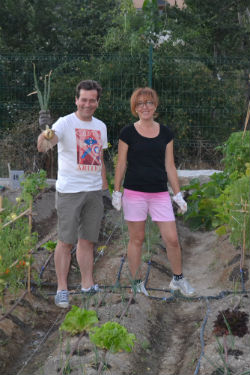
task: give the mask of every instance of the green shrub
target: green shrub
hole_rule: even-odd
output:
[[[215,198],[219,198],[224,189],[227,185],[229,180],[229,176],[225,173],[214,173],[211,177],[209,182],[204,184],[200,184],[199,179],[193,179],[190,183],[190,185],[184,186],[183,189],[193,192],[187,199],[188,203],[188,210],[184,217],[184,221],[186,221],[192,230],[196,230],[201,229],[209,230],[216,227],[220,224],[225,223],[218,218],[216,223],[214,220],[214,216],[217,211]]]
[[[233,183],[230,188],[229,197],[229,201],[234,203],[230,206],[229,225],[231,233],[230,234],[230,239],[234,245],[243,245],[244,236],[245,234],[245,243],[246,249],[250,250],[250,230],[249,232],[250,224],[250,219],[249,221],[250,213],[249,201],[250,191],[250,181],[249,176],[244,176]]]
[[[210,230],[215,228],[218,235],[230,232],[230,239],[233,244],[243,246],[244,242],[247,249],[250,249],[249,218],[250,178],[250,165],[249,161],[250,155],[250,133],[237,132],[232,134],[222,147],[224,156],[223,161],[225,164],[225,172],[213,174],[209,182],[201,185],[198,179],[192,180],[189,186],[183,186],[183,190],[191,191],[192,194],[187,198],[188,204],[188,210],[184,217],[184,219],[193,230],[202,229]]]
[[[236,172],[244,174],[245,170],[245,163],[249,162],[250,154],[250,131],[246,131],[244,134],[241,130],[240,132],[235,132],[231,134],[227,141],[221,146],[217,147],[217,149],[222,151],[223,155],[223,159],[221,161],[224,165],[224,171],[230,173]]]
[[[14,290],[23,286],[27,272],[27,267],[31,260],[28,254],[29,250],[37,243],[37,233],[33,233],[30,235],[28,219],[27,217],[23,217],[4,228],[0,228],[0,281],[1,287],[0,294],[6,286]],[[3,223],[8,222],[12,215],[17,216],[13,209],[6,209],[2,215]]]
[[[42,170],[38,171],[40,172],[35,173],[31,173],[26,175],[24,181],[21,182],[22,190],[21,199],[22,199],[27,202],[29,202],[34,199],[35,196],[42,190],[47,186],[46,181],[46,171]]]

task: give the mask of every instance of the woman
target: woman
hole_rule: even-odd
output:
[[[118,148],[118,158],[115,175],[114,191],[112,197],[113,206],[119,210],[123,204],[124,217],[127,222],[129,234],[128,253],[128,263],[131,274],[136,286],[136,291],[148,295],[143,282],[137,280],[141,259],[141,255],[145,232],[145,225],[148,213],[158,226],[163,240],[166,246],[168,258],[173,272],[173,278],[170,283],[170,290],[180,290],[183,295],[190,296],[194,294],[194,290],[183,276],[182,271],[181,251],[178,239],[175,218],[166,181],[170,182],[174,195],[173,199],[183,213],[187,210],[187,205],[181,195],[173,153],[173,134],[167,127],[160,124],[154,120],[159,100],[157,94],[152,88],[136,88],[131,97],[131,111],[134,116],[139,117],[138,121],[131,125],[124,127],[120,134]],[[123,198],[119,190],[125,173]]]

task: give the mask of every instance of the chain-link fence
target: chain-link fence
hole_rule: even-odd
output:
[[[1,130],[0,151],[1,157],[0,176],[4,178],[8,174],[7,163],[11,163],[11,168],[29,170],[42,166],[51,169],[56,169],[55,160],[52,167],[47,157],[39,156],[36,150],[36,138],[39,133],[38,118],[39,109],[37,95],[27,95],[34,91],[33,64],[35,64],[41,89],[44,75],[52,69],[51,84],[50,110],[53,120],[75,110],[75,86],[82,79],[94,79],[100,82],[103,87],[103,94],[96,115],[107,124],[109,140],[115,153],[120,128],[134,121],[130,112],[129,99],[134,88],[151,84],[158,92],[160,100],[158,121],[170,127],[175,133],[175,155],[178,168],[218,167],[221,156],[216,150],[216,146],[222,143],[233,132],[243,128],[249,96],[249,62],[240,58],[192,58],[163,56],[154,51],[152,61],[147,54],[129,55],[76,56],[44,55],[0,55],[0,122]],[[54,151],[54,161],[56,156]]]

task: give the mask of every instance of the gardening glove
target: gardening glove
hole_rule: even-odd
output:
[[[107,189],[103,189],[102,192],[102,196],[106,198],[110,201],[112,200],[110,192],[108,188]]]
[[[46,128],[43,133],[43,136],[48,140],[52,139],[55,133],[54,130],[50,129],[48,125],[46,125]]]
[[[118,191],[114,191],[112,194],[112,204],[115,209],[119,211],[121,210],[122,202],[122,193]]]
[[[173,197],[174,202],[177,204],[180,210],[180,212],[184,214],[187,210],[187,204],[185,200],[184,200],[181,192],[178,193],[174,196]]]

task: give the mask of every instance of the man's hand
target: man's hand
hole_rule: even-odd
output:
[[[174,196],[173,197],[174,202],[179,206],[181,213],[183,213],[184,214],[187,210],[187,204],[185,200],[184,200],[181,192],[178,193]]]
[[[46,128],[43,132],[43,136],[48,140],[52,139],[55,133],[54,130],[50,129],[48,125],[46,125]]]
[[[112,204],[115,209],[119,211],[121,210],[122,202],[122,193],[118,191],[114,191],[112,194]]]
[[[37,148],[39,152],[46,152],[53,148],[57,143],[58,142],[58,138],[54,130],[50,129],[46,124],[46,128],[38,137],[37,144]]]
[[[107,188],[108,189],[103,189],[102,192],[102,196],[105,197],[110,201],[112,200],[112,199],[109,189]]]

